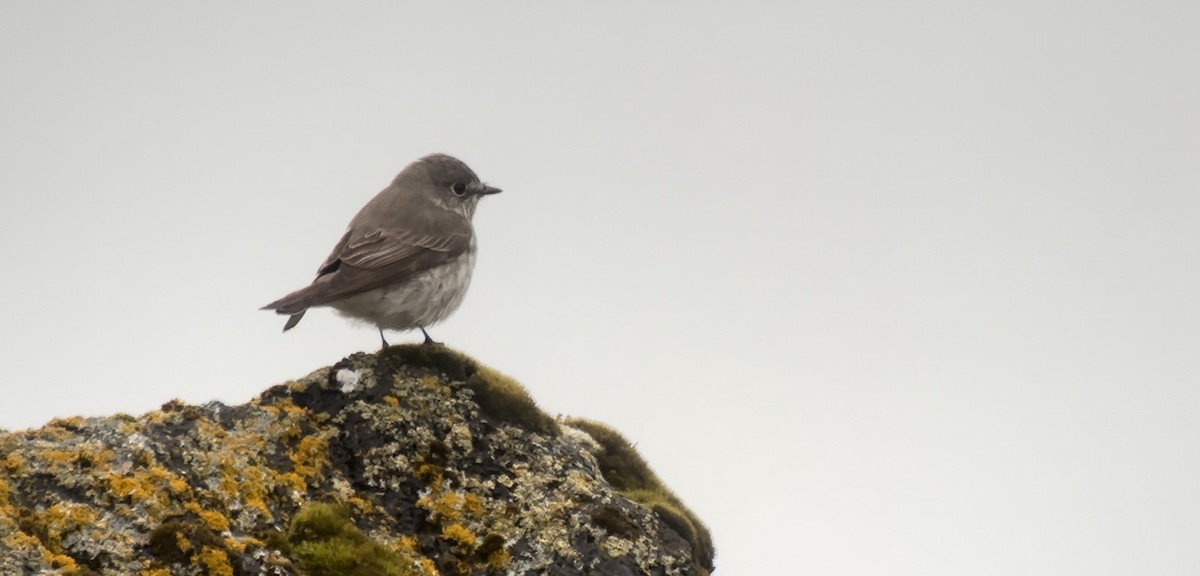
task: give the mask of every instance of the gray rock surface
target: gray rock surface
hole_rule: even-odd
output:
[[[628,443],[604,426],[586,421],[559,422],[540,411],[519,384],[443,346],[396,346],[375,354],[359,353],[301,379],[273,387],[243,406],[168,404],[146,415],[58,419],[39,429],[0,434],[0,574],[270,575],[397,574],[708,574],[714,553],[706,529],[657,479]]]

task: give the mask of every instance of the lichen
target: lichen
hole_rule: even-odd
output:
[[[214,576],[234,576],[234,570],[226,553],[223,549],[210,547],[205,547],[194,557],[194,563],[204,568],[207,574]]]
[[[558,427],[553,417],[542,411],[530,395],[519,383],[495,370],[479,364],[466,355],[444,346],[393,346],[383,353],[399,359],[410,364],[434,367],[449,375],[461,375],[467,387],[474,392],[474,398],[482,413],[498,421],[512,424],[532,432],[550,435],[558,435]]]
[[[378,354],[358,353],[302,378],[271,388],[243,406],[168,404],[139,417],[63,418],[36,430],[0,434],[0,573],[276,576],[284,574],[421,575],[588,572],[603,564],[615,573],[703,574],[692,562],[707,534],[678,500],[657,489],[639,491],[606,466],[605,450],[587,434],[561,425],[543,413],[518,383],[444,346],[396,346]],[[345,386],[349,372],[357,376],[357,386]]]
[[[689,542],[698,568],[703,568],[706,573],[712,571],[714,551],[709,531],[694,513],[689,510],[676,495],[665,486],[629,441],[612,428],[601,423],[579,418],[566,419],[566,425],[585,431],[600,445],[600,449],[595,455],[604,478],[626,497],[651,509],[661,520]]]
[[[148,545],[152,555],[160,566],[197,566],[204,574],[212,576],[235,576],[241,574],[240,566],[230,559],[229,549],[225,540],[215,533],[203,522],[188,520],[184,517],[177,517],[162,524],[150,532]]]

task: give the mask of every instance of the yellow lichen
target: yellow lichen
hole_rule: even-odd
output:
[[[456,523],[444,528],[441,535],[445,539],[453,542],[463,551],[468,553],[474,550],[477,540],[475,534],[465,527]]]
[[[156,494],[152,487],[147,486],[134,477],[109,474],[106,478],[109,490],[112,495],[121,500],[138,501],[144,500],[146,496]]]
[[[94,525],[97,520],[94,509],[81,504],[60,502],[49,507],[38,519],[43,525],[48,539],[44,543],[47,548],[56,552],[61,551],[61,539],[63,535]]]
[[[117,427],[118,433],[124,436],[128,436],[141,431],[141,424],[136,421],[125,420],[119,423]]]
[[[355,496],[347,499],[345,504],[351,507],[356,511],[363,514],[367,514],[373,512],[375,508],[373,504],[368,500]]]
[[[182,495],[190,488],[186,481],[179,478],[173,478],[168,481],[168,487],[171,492],[176,495]]]
[[[204,567],[211,576],[234,576],[233,568],[225,551],[215,548],[205,546],[194,558],[194,562]]]
[[[221,470],[218,482],[218,495],[232,509],[255,509],[265,520],[270,520],[272,515],[265,499],[275,484],[271,479],[279,474],[262,465],[252,465],[245,461],[245,455],[241,452],[252,448],[234,444],[227,446],[227,451],[219,456]]]
[[[604,479],[627,498],[648,508],[665,524],[675,531],[691,544],[692,558],[698,573],[707,573],[711,570],[714,553],[710,533],[696,515],[683,505],[682,501],[664,485],[629,441],[612,428],[600,423],[583,419],[567,419],[566,424],[589,434],[600,447],[595,456]]]
[[[314,478],[318,479],[323,478],[323,470],[328,464],[328,440],[326,435],[311,435],[301,439],[291,457],[295,472],[305,479]]]
[[[276,480],[277,483],[285,486],[290,490],[294,492],[302,492],[306,490],[307,486],[306,480],[298,474],[294,473],[286,473],[277,475]]]
[[[74,464],[78,457],[78,451],[70,451],[53,449],[49,449],[40,452],[40,458],[50,464],[64,466],[69,466]]]
[[[303,434],[301,423],[310,419],[311,414],[305,409],[298,406],[289,398],[281,398],[274,405],[265,407],[279,420],[279,425],[282,429],[277,434],[278,438],[285,442],[289,442]]]
[[[86,424],[86,420],[80,416],[69,416],[71,417],[55,418],[47,423],[44,429],[59,428],[72,432],[76,432]]]
[[[431,374],[426,374],[420,377],[419,382],[424,386],[436,390],[442,388],[442,381],[438,376]]]
[[[438,576],[439,573],[434,562],[429,557],[421,557],[418,562],[422,575],[423,576]]]
[[[194,501],[190,501],[184,504],[185,509],[197,515],[206,526],[213,531],[218,533],[228,531],[230,528],[228,520],[225,516],[218,512],[211,510],[202,509],[200,505]]]
[[[37,537],[18,530],[15,530],[5,536],[2,542],[5,548],[15,550],[29,548],[38,548],[43,547],[43,544]]]
[[[510,553],[505,549],[502,548],[490,554],[487,559],[487,564],[494,569],[499,570],[504,570],[511,564],[512,558]]]
[[[252,509],[258,512],[264,520],[270,521],[273,517],[272,513],[265,503],[261,498],[248,498],[244,503],[246,508]]]
[[[472,493],[467,493],[463,498],[462,510],[471,517],[482,517],[486,511],[483,500],[479,495]]]
[[[482,517],[486,512],[481,498],[473,494],[463,494],[452,491],[435,490],[418,499],[416,505],[430,512],[432,518],[443,523],[455,523],[474,520]]]
[[[26,465],[26,461],[24,457],[21,453],[13,452],[6,455],[4,459],[0,461],[6,472],[13,475],[18,475],[25,470]]]
[[[244,553],[247,548],[248,544],[231,537],[225,537],[223,540],[223,544],[226,549],[238,553]]]
[[[424,463],[417,466],[415,473],[417,477],[432,486],[440,486],[443,480],[443,471],[441,467],[431,464]]]
[[[192,549],[192,545],[187,536],[182,532],[175,532],[176,540],[176,544],[181,553],[187,555]]]
[[[72,557],[62,554],[52,554],[49,558],[51,565],[60,570],[60,573],[69,574],[79,569],[75,561]]]

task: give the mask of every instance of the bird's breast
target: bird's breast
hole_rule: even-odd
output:
[[[476,255],[476,244],[473,237],[467,250],[456,258],[446,263],[418,274],[404,282],[371,290],[330,304],[343,315],[366,321],[386,329],[395,330],[405,330],[431,326],[448,318],[462,303],[470,283]]]

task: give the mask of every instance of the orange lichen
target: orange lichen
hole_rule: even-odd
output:
[[[223,540],[223,544],[226,549],[238,553],[244,553],[248,546],[249,542],[243,542],[231,537],[225,537]]]
[[[78,567],[75,560],[69,556],[61,554],[50,554],[49,559],[52,566],[59,569],[61,574],[69,574],[78,570]]]
[[[462,510],[471,517],[482,517],[486,511],[483,500],[479,495],[472,493],[467,493],[463,498]]]
[[[430,512],[432,518],[442,523],[455,523],[476,520],[484,516],[486,511],[481,498],[473,494],[467,494],[435,488],[417,500],[416,505]]]
[[[189,488],[187,484],[176,473],[169,471],[160,465],[152,463],[146,466],[145,473],[159,485],[168,487],[174,492],[181,493]]]
[[[279,400],[273,405],[263,407],[274,415],[279,421],[282,428],[278,435],[279,439],[285,442],[289,442],[299,437],[303,434],[302,422],[309,420],[311,415],[307,410],[298,406],[289,398],[284,398]]]
[[[423,576],[438,576],[439,574],[435,564],[429,557],[421,557],[419,560],[419,567]]]
[[[487,564],[494,569],[499,570],[504,570],[511,564],[512,558],[510,553],[505,549],[502,548],[490,554],[487,559]]]
[[[68,466],[72,465],[76,462],[79,455],[77,450],[73,450],[69,451],[65,450],[50,449],[39,452],[40,459],[54,465],[64,466]]]
[[[168,480],[168,487],[171,492],[176,495],[182,495],[190,489],[190,487],[186,481],[176,477]]]
[[[228,519],[220,513],[215,511],[202,509],[198,503],[194,501],[190,501],[184,504],[185,509],[197,515],[201,521],[211,530],[218,533],[230,530]]]
[[[207,573],[213,576],[234,576],[233,568],[225,551],[215,548],[206,546],[197,553],[193,561],[197,564],[203,566],[207,571]]]
[[[39,548],[43,547],[42,542],[36,537],[19,530],[15,530],[6,535],[2,542],[5,548],[13,550],[33,548]]]
[[[328,464],[328,435],[311,435],[301,439],[291,456],[295,472],[305,478],[323,478],[323,470]]]
[[[128,501],[140,501],[145,499],[149,496],[156,494],[152,486],[148,486],[138,478],[130,476],[111,474],[106,474],[103,479],[108,486],[108,491],[119,500]]]
[[[96,511],[85,505],[60,502],[49,507],[38,518],[46,530],[47,539],[44,543],[49,550],[56,551],[61,551],[61,539],[63,535],[91,526],[96,522]]]
[[[21,453],[13,452],[5,456],[3,460],[0,460],[0,466],[2,466],[7,473],[14,475],[20,474],[26,467],[26,459]]]
[[[175,532],[177,548],[185,555],[189,553],[192,549],[192,545],[186,534],[182,532]]]
[[[475,534],[465,527],[460,524],[455,523],[443,529],[441,536],[445,539],[455,543],[462,552],[469,553],[474,550],[477,540]]]

